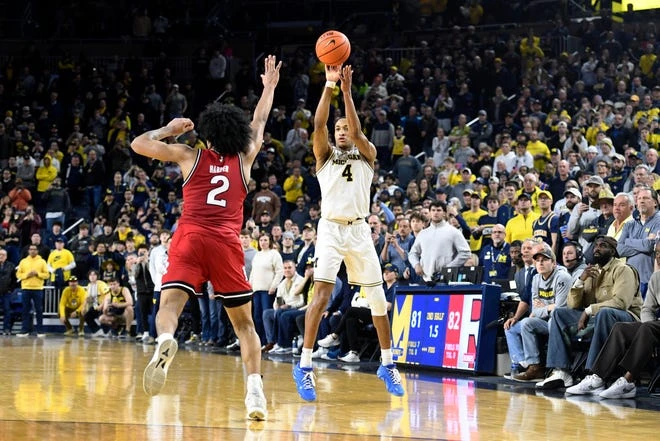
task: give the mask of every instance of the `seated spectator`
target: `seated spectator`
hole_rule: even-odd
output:
[[[569,241],[563,244],[562,253],[562,261],[565,267],[572,278],[571,287],[587,267],[586,263],[584,262],[584,258],[581,246],[576,241]]]
[[[277,334],[279,318],[284,311],[301,308],[304,304],[304,299],[300,291],[304,278],[296,273],[295,268],[295,263],[291,260],[285,260],[283,263],[283,270],[284,278],[278,285],[272,309],[267,309],[263,311],[263,322],[265,330],[267,344],[262,347],[262,352],[267,352],[274,348],[278,336]]]
[[[78,336],[84,337],[84,314],[83,310],[85,305],[85,301],[87,293],[85,289],[78,284],[78,280],[76,276],[72,276],[68,278],[68,286],[62,292],[59,304],[59,319],[64,324],[66,329],[64,333],[65,336],[74,336],[75,332],[69,319],[72,318],[79,318]]]
[[[304,300],[304,305],[296,309],[290,308],[282,312],[277,322],[278,326],[276,343],[269,352],[271,354],[289,354],[293,352],[292,341],[296,334],[296,318],[304,314],[314,295],[314,282],[313,277],[315,260],[312,258],[308,259],[305,265],[304,277],[297,283],[298,289],[290,294],[294,296],[300,295]]]
[[[521,365],[526,368],[525,372],[512,376],[513,380],[521,382],[535,382],[543,379],[545,372],[541,357],[541,347],[540,336],[548,336],[548,324],[552,312],[555,308],[565,306],[571,284],[571,277],[565,269],[557,264],[556,258],[551,246],[546,243],[542,243],[535,247],[533,258],[537,272],[532,281],[532,293],[531,312],[529,316],[521,320],[517,337],[511,338],[507,335],[507,343],[516,343],[509,346],[509,351],[520,353]]]
[[[359,343],[359,336],[362,330],[368,325],[373,324],[373,320],[370,307],[363,290],[356,292],[351,303],[351,307],[349,307],[339,323],[330,334],[318,341],[318,345],[325,348],[336,346],[341,343],[341,350],[345,355],[337,358],[340,360],[349,363],[355,363],[360,362],[359,353],[360,348]],[[398,269],[395,265],[387,264],[383,268],[384,287],[387,304],[388,315],[391,314],[395,290],[399,273]]]
[[[593,331],[585,368],[591,369],[615,322],[627,322],[638,321],[640,316],[642,301],[639,289],[639,276],[635,270],[621,261],[616,249],[616,240],[607,236],[599,236],[594,243],[594,265],[589,265],[572,287],[566,307],[556,308],[550,323],[547,366],[553,368],[552,374],[543,381],[536,384],[539,389],[552,389],[560,387],[569,387],[573,385],[573,379],[568,369],[571,365],[569,344],[565,338],[565,333],[576,335],[586,329],[588,325],[593,325]]]
[[[641,310],[641,322],[615,323],[603,347],[595,361],[591,370],[592,374],[585,377],[582,382],[567,389],[565,393],[576,395],[598,395],[602,398],[617,399],[634,398],[636,394],[635,380],[640,378],[642,372],[650,360],[660,341],[660,322],[657,317],[660,306],[660,243],[655,243],[655,271],[651,277],[646,297]],[[615,377],[617,373],[625,371],[624,375],[620,377],[605,390],[606,380]]]

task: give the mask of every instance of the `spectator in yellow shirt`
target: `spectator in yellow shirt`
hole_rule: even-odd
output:
[[[40,194],[44,193],[50,186],[57,176],[57,170],[52,164],[52,159],[49,155],[45,155],[43,159],[43,164],[36,171],[35,177],[37,181],[37,193]]]
[[[76,276],[71,276],[68,280],[68,287],[63,289],[59,305],[59,319],[64,324],[66,329],[64,333],[65,336],[74,336],[75,332],[72,325],[69,320],[71,318],[79,318],[80,321],[78,329],[78,336],[84,337],[84,329],[83,308],[85,304],[86,290],[78,284],[78,280]]]
[[[64,248],[64,237],[58,237],[55,242],[55,250],[52,250],[49,255],[47,260],[48,270],[51,273],[50,280],[54,285],[59,288],[63,287],[67,280],[69,280],[71,270],[76,267],[75,259],[71,251]]]
[[[533,237],[533,224],[535,220],[539,218],[539,214],[532,211],[532,206],[530,198],[528,194],[523,192],[517,196],[516,209],[518,214],[512,218],[507,222],[505,231],[506,231],[505,241],[510,244],[514,241],[518,240],[522,241]]]
[[[28,256],[20,261],[16,273],[17,279],[21,282],[22,296],[22,331],[16,336],[21,337],[28,337],[32,329],[32,306],[34,306],[36,321],[36,329],[37,337],[46,337],[43,328],[43,315],[44,295],[43,290],[45,280],[49,278],[48,266],[44,260],[38,253],[38,246],[34,244],[30,244],[28,248]]]
[[[304,196],[303,189],[303,184],[304,180],[302,176],[300,167],[294,167],[291,175],[286,178],[283,185],[283,189],[285,193],[285,200],[287,204],[287,213],[290,213],[296,209],[296,205],[295,204],[298,197]]]

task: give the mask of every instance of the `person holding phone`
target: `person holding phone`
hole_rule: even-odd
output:
[[[600,192],[605,186],[603,179],[595,175],[589,178],[583,185],[583,195],[582,202],[576,205],[573,209],[569,218],[566,236],[569,240],[577,241],[583,248],[585,256],[599,232],[596,226],[595,228],[597,218],[601,213],[598,207],[595,203],[598,200]]]

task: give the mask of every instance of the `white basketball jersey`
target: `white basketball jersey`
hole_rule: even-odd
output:
[[[368,216],[370,212],[370,188],[373,178],[374,172],[372,168],[362,156],[356,146],[346,152],[337,147],[333,147],[329,158],[317,172],[317,177],[320,185],[322,196],[321,216],[329,220],[351,221]]]

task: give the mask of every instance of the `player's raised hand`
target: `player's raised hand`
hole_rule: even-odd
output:
[[[341,82],[341,90],[344,92],[350,92],[352,85],[352,77],[353,71],[351,65],[345,65],[341,70],[340,76]]]
[[[326,80],[329,81],[338,82],[340,79],[341,66],[333,66],[325,65]]]
[[[264,60],[264,74],[261,74],[262,81],[264,86],[276,86],[279,80],[280,74],[280,69],[282,64],[281,60],[278,64],[275,55],[268,55]]]
[[[175,118],[168,123],[167,126],[170,130],[172,136],[176,137],[182,134],[190,131],[194,129],[194,125],[193,121],[187,118]]]

